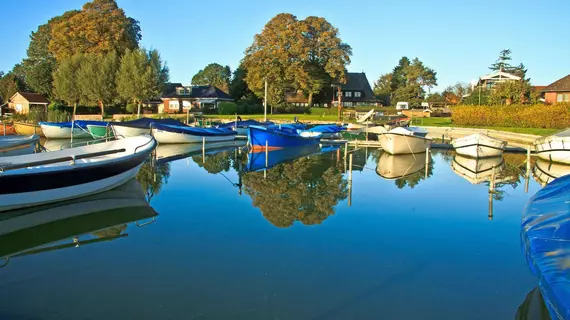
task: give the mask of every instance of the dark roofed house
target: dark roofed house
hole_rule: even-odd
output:
[[[179,83],[175,83],[167,85],[161,99],[163,101],[162,110],[160,106],[158,112],[177,113],[194,109],[201,109],[206,107],[217,108],[219,102],[228,101],[234,101],[231,97],[220,89],[214,86],[184,86]]]
[[[570,103],[570,74],[564,77],[551,84],[542,90],[544,94],[545,102],[549,104],[564,103]]]
[[[342,97],[341,96],[342,105],[346,107],[353,107],[363,105],[376,105],[378,102],[374,95],[371,87],[365,73],[347,73],[346,77],[347,79],[346,83],[340,85]],[[323,106],[327,107],[331,106],[338,105],[338,87],[326,86],[320,93],[314,96],[313,105]],[[286,98],[287,102],[299,106],[308,106],[308,99],[301,91],[287,93]]]
[[[35,108],[41,109],[42,112],[46,112],[50,101],[42,95],[37,93],[20,92],[16,92],[9,100],[8,107],[18,113],[23,114],[27,114],[31,111],[29,110]]]

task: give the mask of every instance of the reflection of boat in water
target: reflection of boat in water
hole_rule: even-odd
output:
[[[202,144],[160,144],[156,149],[156,159],[158,163],[164,163],[186,158],[196,155],[202,154]],[[206,154],[244,147],[246,144],[246,140],[231,140],[233,141],[214,142],[206,143],[205,148]]]
[[[73,138],[73,144],[72,144],[70,139],[48,139],[44,141],[43,146],[45,150],[50,152],[52,151],[56,151],[66,149],[68,149],[74,146],[81,145],[93,140],[89,138],[87,139],[77,139]]]
[[[377,174],[383,178],[388,180],[403,178],[425,170],[427,153],[397,155],[393,155],[387,152],[384,152],[379,159],[376,169]]]
[[[319,145],[311,145],[313,146],[295,147],[273,150],[267,152],[267,160],[266,158],[266,151],[254,152],[248,154],[248,158],[247,171],[256,171],[264,169],[268,169],[281,163],[319,152]]]
[[[103,193],[63,202],[5,212],[0,217],[0,256],[5,259],[4,265],[13,257],[72,247],[84,244],[116,239],[125,236],[122,232],[125,224],[135,221],[153,219],[158,215],[148,204],[145,199],[145,195],[138,181],[134,179],[119,187]],[[98,238],[94,238],[78,243],[78,236],[89,233],[97,234]],[[45,246],[69,238],[73,238],[73,243],[57,244],[49,247]],[[138,225],[144,225],[149,222]]]
[[[528,203],[522,218],[521,227],[521,241],[526,260],[531,271],[539,280],[542,295],[546,301],[552,319],[570,319],[570,205],[570,176],[566,176],[553,181],[535,194]]]
[[[541,159],[537,159],[534,166],[533,171],[534,176],[536,181],[541,184],[545,185],[560,177],[570,174],[570,165],[565,165],[565,164],[549,162]]]
[[[452,162],[452,168],[454,172],[473,184],[477,184],[492,180],[491,179],[493,174],[493,167],[495,170],[495,175],[496,175],[503,171],[505,167],[504,161],[502,157],[482,158],[478,159],[465,157],[456,154]],[[497,177],[495,181],[499,182]]]

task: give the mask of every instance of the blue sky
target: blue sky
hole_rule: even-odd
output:
[[[171,80],[188,84],[195,73],[211,62],[237,67],[245,49],[252,43],[254,34],[260,32],[266,22],[278,13],[289,12],[301,19],[311,15],[322,16],[338,28],[342,39],[353,47],[352,62],[348,69],[355,72],[365,71],[371,83],[384,73],[390,72],[401,56],[418,57],[428,66],[436,70],[440,89],[460,81],[466,83],[488,72],[488,66],[495,61],[501,48],[511,48],[514,63],[523,62],[529,70],[528,74],[535,85],[546,85],[570,73],[570,48],[568,18],[570,0],[529,1],[525,0],[487,0],[469,1],[445,0],[371,1],[303,0],[273,1],[245,0],[236,1],[134,0],[116,0],[128,15],[139,20],[143,31],[143,46],[158,49],[170,68]],[[10,14],[0,20],[0,71],[8,71],[25,56],[30,33],[50,18],[71,9],[79,9],[86,0],[29,0],[3,2],[3,9]],[[10,19],[19,15],[22,19]]]

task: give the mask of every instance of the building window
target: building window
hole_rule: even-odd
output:
[[[356,92],[354,92],[354,97],[358,97],[357,98],[361,97],[361,95],[362,93],[358,91]]]
[[[557,96],[557,102],[563,102],[564,100],[564,94],[558,93]]]
[[[564,102],[570,102],[570,93],[565,93],[564,96]]]
[[[352,92],[348,91],[346,92],[345,93],[345,97],[352,97]]]
[[[169,101],[169,109],[171,109],[178,110],[179,108],[179,102],[177,101]]]

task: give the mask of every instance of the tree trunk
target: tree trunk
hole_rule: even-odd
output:
[[[311,93],[313,92],[309,93],[308,100],[308,106],[311,107],[313,106],[313,93]]]
[[[77,105],[77,101],[76,103],[75,101],[73,109],[72,118],[71,120],[74,121],[76,112]]]
[[[140,119],[141,108],[141,104],[140,102],[136,105],[138,105],[137,114],[137,119]]]
[[[99,100],[98,103],[100,107],[101,111],[101,120],[105,119],[104,118],[104,105],[103,101]]]

